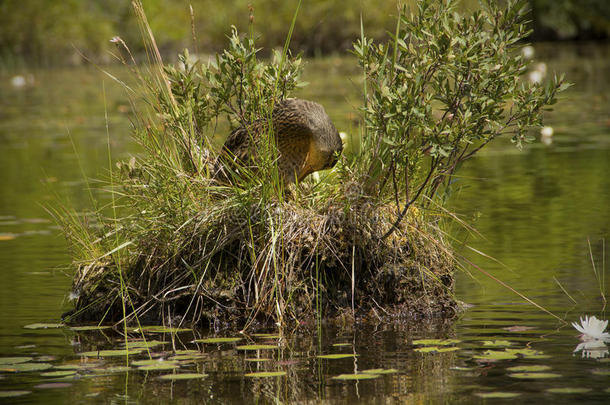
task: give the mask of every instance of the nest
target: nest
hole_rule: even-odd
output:
[[[455,264],[438,230],[414,209],[389,238],[379,239],[390,227],[395,217],[391,206],[380,206],[356,195],[347,185],[341,191],[342,201],[329,200],[323,209],[289,200],[250,205],[219,203],[194,209],[191,219],[170,231],[149,231],[131,246],[127,258],[120,266],[109,256],[101,260],[82,263],[77,268],[73,288],[77,297],[71,321],[121,321],[125,314],[129,321],[151,322],[176,325],[183,322],[216,328],[237,327],[274,323],[283,325],[308,323],[317,317],[384,320],[456,315],[457,307],[453,294]]]

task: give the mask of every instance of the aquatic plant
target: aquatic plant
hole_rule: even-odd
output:
[[[572,326],[580,332],[581,332],[580,338],[584,341],[595,340],[610,340],[610,333],[604,331],[608,324],[608,320],[602,320],[598,319],[594,316],[585,315],[585,317],[580,317],[580,324],[572,321]]]
[[[278,150],[271,130],[262,133],[256,146],[257,167],[234,170],[232,183],[220,182],[213,174],[218,157],[219,134],[271,117],[272,108],[300,85],[301,59],[288,53],[295,15],[283,50],[267,61],[259,59],[253,35],[241,36],[233,29],[227,49],[205,64],[184,52],[176,66],[164,66],[139,1],[134,2],[152,60],[147,72],[133,68],[144,88],[150,110],[143,109],[136,115],[134,135],[145,152],[110,169],[111,206],[96,211],[96,227],[69,211],[56,211],[75,253],[75,319],[161,320],[173,327],[185,321],[220,326],[240,324],[245,328],[256,322],[273,322],[283,326],[331,315],[378,319],[456,314],[457,306],[453,296],[453,274],[457,263],[439,223],[449,215],[442,205],[454,174],[461,164],[500,135],[510,134],[518,147],[528,141],[527,128],[541,124],[543,110],[566,85],[559,77],[545,85],[520,81],[528,62],[520,55],[518,42],[528,34],[523,21],[523,2],[511,2],[503,9],[491,2],[468,18],[454,13],[455,1],[420,1],[416,10],[402,9],[392,38],[387,43],[375,44],[362,33],[353,49],[364,71],[361,141],[352,154],[342,156],[335,168],[317,181],[310,177],[296,186],[283,184],[277,165]],[[133,59],[124,41],[116,41],[125,63]]]

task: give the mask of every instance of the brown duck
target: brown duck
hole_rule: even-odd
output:
[[[272,115],[273,129],[279,151],[278,168],[285,184],[302,180],[308,175],[316,171],[334,167],[342,150],[342,142],[337,130],[321,105],[312,101],[290,98],[281,101],[275,105]],[[260,138],[261,133],[268,130],[268,120],[260,119],[247,126],[239,127],[232,132],[224,143],[218,168],[221,173],[224,165],[234,166],[238,164],[255,166],[256,143]],[[221,177],[227,177],[225,172]]]

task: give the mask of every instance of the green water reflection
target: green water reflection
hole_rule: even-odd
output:
[[[478,395],[499,391],[517,393],[522,404],[545,401],[606,403],[609,364],[572,353],[578,343],[576,331],[561,324],[471,268],[471,275],[459,274],[457,286],[457,298],[475,305],[456,324],[404,324],[341,330],[325,327],[321,336],[304,333],[284,340],[277,351],[252,353],[235,349],[235,343],[189,343],[212,334],[206,331],[178,335],[170,347],[204,351],[203,358],[183,367],[183,371],[209,374],[201,380],[166,382],[157,379],[161,372],[78,371],[79,380],[53,381],[36,373],[0,372],[0,391],[25,390],[32,393],[10,400],[16,403],[67,403],[94,401],[102,403],[264,403],[279,402],[328,403],[473,403],[486,401]],[[607,242],[610,230],[610,49],[607,45],[537,47],[538,55],[547,63],[549,72],[562,70],[575,85],[547,118],[555,132],[552,145],[535,144],[520,152],[502,140],[465,166],[451,188],[450,207],[475,226],[484,237],[469,234],[455,226],[456,248],[469,259],[560,316],[572,321],[584,312],[601,314],[600,287],[593,270],[589,249],[598,270],[608,266]],[[30,356],[57,366],[84,362],[76,353],[118,347],[113,331],[27,330],[21,327],[34,322],[54,322],[69,305],[67,297],[71,280],[67,268],[70,258],[65,242],[44,209],[59,193],[80,210],[90,206],[80,166],[87,176],[103,176],[108,164],[105,112],[108,118],[112,155],[116,160],[138,151],[129,139],[130,111],[121,88],[95,69],[81,69],[32,72],[35,82],[23,88],[11,88],[9,76],[0,77],[0,357]],[[351,59],[333,58],[309,62],[305,79],[312,84],[299,95],[323,103],[341,131],[356,132],[358,116],[355,109],[360,100],[360,74]],[[508,340],[512,347],[529,347],[551,357],[531,359],[521,357],[496,363],[478,363],[471,358],[488,350],[506,350],[484,345],[483,341]],[[549,380],[521,380],[509,377],[507,367],[541,365],[562,376]],[[457,351],[428,353],[415,351],[412,340],[458,338]],[[333,380],[335,376],[379,368],[395,369],[399,372],[357,382]],[[244,374],[261,371],[286,371],[287,376],[248,379]],[[577,394],[551,394],[547,389],[572,387],[589,388],[589,392]],[[238,344],[277,344],[275,339],[254,336]],[[358,354],[343,359],[323,359],[316,356],[337,353]],[[125,360],[105,359],[99,366],[124,366]],[[487,253],[504,264],[479,256],[471,248]],[[116,68],[112,73],[127,79],[128,73]],[[601,287],[610,288],[610,273]],[[507,329],[522,325],[533,329]],[[68,385],[40,385],[54,382]]]

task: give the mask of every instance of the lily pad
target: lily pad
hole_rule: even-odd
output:
[[[380,377],[380,375],[379,374],[367,373],[359,373],[355,374],[341,374],[337,376],[332,377],[332,379],[341,380],[358,380],[375,379]]]
[[[139,360],[131,362],[132,367],[133,366],[147,366],[152,365],[169,363],[178,364],[177,362],[160,359],[147,359],[145,360]]]
[[[507,375],[513,378],[526,379],[544,379],[557,378],[562,376],[560,374],[550,373],[533,373],[525,372],[523,373],[515,373],[509,374]]]
[[[3,233],[1,234],[0,235],[0,241],[7,241],[15,239],[17,235],[8,233]]]
[[[461,342],[461,340],[455,339],[419,339],[421,340],[416,340],[412,341],[413,345],[438,346],[442,346],[453,345]]]
[[[93,371],[115,374],[113,373],[122,373],[127,372],[131,370],[131,368],[127,366],[113,366],[103,369],[97,369]]]
[[[610,376],[610,369],[595,369],[591,371],[593,372],[592,373],[596,375],[606,376]]]
[[[459,371],[472,371],[477,370],[477,367],[470,367],[454,366],[456,367],[451,367],[450,370]]]
[[[41,373],[40,375],[44,377],[60,377],[71,376],[76,374],[76,371],[72,370],[65,370],[61,371],[54,371]]]
[[[490,362],[503,360],[507,360],[516,359],[517,357],[516,353],[512,353],[505,351],[498,351],[488,350],[481,355],[473,356],[473,358],[482,361],[486,361]]]
[[[495,340],[491,341],[483,341],[483,345],[485,346],[498,347],[504,347],[511,346],[512,344],[512,342],[505,340]]]
[[[73,384],[69,383],[53,382],[55,383],[45,383],[34,386],[34,388],[41,389],[47,389],[66,388],[72,386],[72,385]]]
[[[140,329],[136,329],[136,333],[137,332],[141,330],[142,331],[154,333],[170,333],[187,332],[192,330],[193,329],[183,328],[176,328],[163,326],[159,325],[160,326],[156,326],[152,325],[154,326],[144,326]]]
[[[170,361],[182,361],[197,360],[201,360],[201,359],[206,357],[206,355],[202,353],[199,353],[195,354],[188,354],[176,355],[169,358]]]
[[[65,326],[65,324],[59,323],[34,323],[27,325],[23,326],[23,328],[28,329],[52,329],[61,328]]]
[[[246,361],[253,362],[263,362],[270,361],[273,359],[267,358],[248,358],[244,360]]]
[[[12,398],[21,396],[26,395],[31,393],[31,391],[21,390],[10,390],[8,391],[0,391],[0,398]]]
[[[517,393],[505,392],[501,392],[497,391],[497,392],[475,393],[476,396],[483,398],[487,398],[491,399],[496,398],[496,399],[509,398],[513,398],[518,396],[522,394]]]
[[[0,366],[6,365],[9,364],[16,364],[28,362],[34,359],[31,357],[3,357],[5,358],[0,358]]]
[[[4,366],[0,366],[0,371],[7,372],[26,372],[41,371],[49,369],[53,367],[53,365],[48,363],[21,363],[17,364],[13,364]]]
[[[229,343],[236,342],[242,340],[242,338],[240,337],[218,337],[216,338],[197,339],[192,342],[197,343],[217,344],[221,343]]]
[[[93,325],[89,326],[78,326],[70,327],[69,329],[73,331],[86,331],[101,330],[110,329],[110,326],[100,326]]]
[[[62,365],[57,365],[53,367],[53,369],[58,370],[77,370],[89,368],[89,367],[85,365],[73,364],[66,364]]]
[[[204,378],[208,376],[207,374],[195,373],[180,373],[176,374],[171,374],[163,375],[158,377],[159,379],[168,380],[180,380],[197,379]]]
[[[252,336],[260,338],[279,339],[281,337],[279,334],[275,333],[256,333],[252,335]]]
[[[316,357],[324,359],[335,359],[352,358],[356,356],[358,356],[354,354],[345,353],[343,354],[332,354],[320,355],[316,356]]]
[[[438,347],[434,346],[427,346],[429,347],[425,347],[415,348],[414,351],[424,353],[436,352],[440,349]]]
[[[163,345],[169,343],[169,342],[154,340],[147,341],[141,340],[138,340],[134,341],[130,341],[127,343],[127,347],[131,349],[134,348],[149,348],[158,346]]]
[[[583,394],[592,391],[590,388],[568,387],[563,387],[561,388],[555,388],[547,389],[546,392],[557,394]]]
[[[511,367],[507,368],[508,371],[515,372],[538,372],[550,370],[551,368],[550,366],[542,365],[530,365],[528,366],[519,366]]]
[[[274,345],[266,345],[260,344],[262,345],[246,345],[236,346],[237,351],[238,350],[247,350],[245,351],[252,350],[260,350],[277,349],[278,347]]]
[[[180,367],[179,364],[170,362],[165,362],[163,363],[155,364],[151,365],[147,365],[138,367],[138,370],[145,371],[153,371],[168,370],[175,369]]]
[[[517,355],[521,355],[527,358],[534,358],[534,356],[539,356],[543,354],[543,352],[532,349],[525,348],[515,349],[507,348],[504,350],[508,353],[509,353]],[[539,358],[541,357],[537,357],[535,358]]]
[[[501,328],[510,332],[521,332],[528,331],[536,328],[528,326],[524,326],[514,325],[516,326],[507,327]]]
[[[458,347],[442,347],[444,348],[440,348],[437,350],[439,353],[450,352],[457,351],[461,349]]]
[[[190,349],[186,349],[184,350],[176,350],[170,353],[170,354],[177,355],[199,354],[201,354],[202,353],[198,350]]]
[[[144,351],[144,349],[139,348],[135,349],[125,350],[127,349],[108,350],[90,351],[78,353],[78,355],[88,357],[114,357],[132,355],[138,354]]]
[[[276,377],[282,376],[286,375],[286,371],[278,371],[274,372],[257,372],[249,373],[245,374],[245,377],[263,378]]]
[[[380,368],[376,369],[372,369],[362,370],[362,373],[375,374],[381,375],[382,374],[391,374],[396,373],[399,371],[396,369],[385,369]]]

